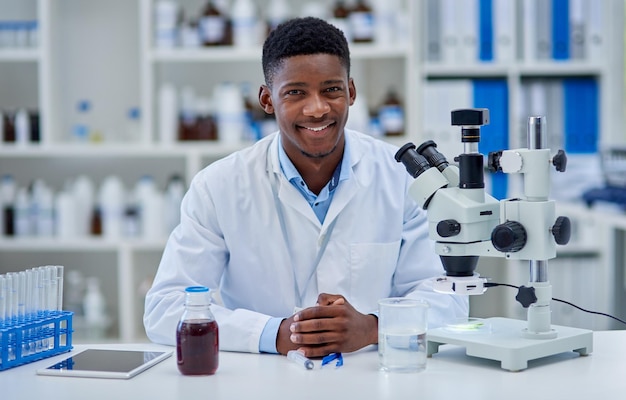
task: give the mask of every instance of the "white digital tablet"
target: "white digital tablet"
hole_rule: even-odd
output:
[[[94,349],[88,349],[71,356],[46,368],[37,370],[37,374],[41,375],[64,376],[123,379],[128,379],[164,360],[172,355],[173,351],[148,351],[126,350]]]

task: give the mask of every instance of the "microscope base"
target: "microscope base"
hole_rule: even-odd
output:
[[[527,326],[527,321],[504,318],[487,318],[485,323],[490,325],[491,330],[472,332],[460,332],[444,328],[430,329],[427,334],[428,342],[427,353],[429,357],[438,352],[440,345],[451,344],[466,347],[466,355],[493,360],[500,361],[502,368],[511,371],[519,371],[528,368],[528,361],[570,351],[578,352],[582,356],[590,354],[593,349],[593,332],[590,330],[552,325],[557,334],[556,338],[546,338],[528,339],[522,335]]]

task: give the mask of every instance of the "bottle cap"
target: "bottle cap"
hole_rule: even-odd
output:
[[[206,287],[202,286],[190,286],[192,287],[188,287],[184,290],[188,293],[200,293],[207,292],[210,290]]]

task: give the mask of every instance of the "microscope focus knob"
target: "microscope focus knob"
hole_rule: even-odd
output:
[[[507,221],[500,225],[496,226],[492,232],[491,239],[492,243],[497,250],[503,252],[516,252],[520,250],[525,246],[527,239],[526,231],[523,225],[515,221]]]
[[[459,234],[461,230],[461,226],[458,221],[451,219],[447,219],[449,220],[444,220],[439,222],[436,227],[437,233],[442,237],[450,237],[455,236]]]
[[[564,216],[559,216],[556,220],[551,230],[557,244],[564,245],[568,243],[570,239],[571,235],[571,223],[569,218]]]
[[[552,162],[558,172],[565,172],[567,164],[567,157],[565,152],[561,149],[562,150],[558,150],[557,154],[553,157]]]

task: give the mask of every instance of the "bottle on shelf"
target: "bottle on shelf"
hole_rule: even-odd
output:
[[[101,207],[95,204],[91,215],[90,224],[90,234],[93,236],[101,236],[103,232],[102,221],[102,214]]]
[[[180,207],[185,192],[185,188],[183,180],[181,176],[176,174],[171,176],[168,181],[165,193],[164,216],[166,233],[170,234],[180,222]]]
[[[181,27],[179,35],[180,36],[179,40],[181,47],[186,48],[198,48],[202,46],[202,40],[201,40],[199,24],[198,19],[193,18],[185,22]]]
[[[356,43],[367,42],[371,42],[374,40],[375,30],[375,24],[373,10],[365,0],[358,0],[355,6],[351,11],[349,15],[350,26],[352,41]]]
[[[4,131],[5,127],[4,118],[4,112],[1,108],[0,111],[0,147],[5,140]]]
[[[70,184],[70,191],[73,201],[75,207],[74,211],[75,227],[77,235],[81,237],[88,237],[91,230],[91,215],[95,201],[95,186],[92,180],[86,175],[80,175]]]
[[[17,188],[13,176],[7,174],[2,177],[2,181],[0,183],[0,204],[2,207],[2,214],[0,219],[2,220],[2,235],[7,236],[15,236],[15,230],[14,222],[15,216],[15,200]]]
[[[72,131],[72,136],[75,142],[84,143],[88,141],[90,137],[91,128],[89,124],[90,122],[90,112],[92,108],[92,103],[88,100],[79,100],[76,105],[76,111],[75,122]]]
[[[86,337],[90,339],[100,339],[106,337],[106,331],[110,323],[110,319],[107,313],[107,307],[106,300],[101,289],[100,280],[95,277],[88,277],[86,281],[85,296],[84,294],[83,305],[84,319],[86,331]]]
[[[159,0],[155,3],[154,14],[155,12],[154,19],[155,30],[154,35],[155,46],[158,48],[172,48],[176,46],[177,42],[179,18],[179,7],[176,1],[170,0]]]
[[[148,239],[159,239],[165,236],[164,230],[163,211],[163,195],[157,189],[154,179],[151,175],[144,175],[138,181],[135,187],[134,194],[139,211],[140,231],[141,237]]]
[[[139,108],[135,106],[128,109],[126,115],[126,125],[124,130],[124,134],[121,139],[124,141],[139,141],[141,134],[141,112]]]
[[[268,34],[280,24],[291,18],[291,11],[289,3],[287,0],[270,0],[266,10],[266,21],[267,27],[266,34]]]
[[[40,115],[38,110],[33,110],[29,112],[30,122],[30,142],[34,143],[38,143],[41,139],[40,130]]]
[[[159,114],[158,129],[159,135],[158,139],[162,145],[174,144],[178,129],[178,98],[176,88],[172,83],[166,82],[159,87],[158,102],[158,108]]]
[[[233,45],[237,47],[248,48],[255,46],[260,42],[260,37],[258,12],[252,0],[234,0],[231,13],[232,28],[233,34]]]
[[[141,222],[139,206],[136,203],[136,201],[130,201],[126,206],[124,211],[123,224],[123,237],[139,237],[141,233]]]
[[[218,126],[218,140],[226,144],[239,144],[244,136],[246,129],[246,120],[245,107],[242,94],[238,86],[232,82],[224,82],[217,86],[214,92],[216,109],[216,115]]]
[[[3,133],[3,141],[6,143],[13,143],[16,141],[15,122],[15,112],[10,110],[4,110],[2,123],[3,127],[2,131]]]
[[[180,97],[180,103],[178,120],[177,135],[179,141],[197,140],[197,113],[196,96],[192,87],[190,86],[186,86],[181,90]]]
[[[75,318],[82,318],[84,315],[83,301],[85,293],[85,279],[82,273],[79,270],[71,269],[67,271],[63,293],[63,306],[64,310],[73,312]]]
[[[399,136],[404,134],[404,112],[402,104],[395,90],[391,88],[387,93],[386,97],[381,107],[380,107],[378,115],[380,124],[383,132],[385,136]]]
[[[31,198],[26,187],[19,187],[16,192],[15,205],[14,220],[15,236],[20,237],[26,237],[32,234],[30,215]]]
[[[375,42],[386,45],[390,45],[396,43],[396,34],[399,28],[400,21],[398,17],[401,13],[401,5],[399,4],[399,0],[374,0],[373,7],[374,11],[375,31]]]
[[[195,134],[194,140],[210,140],[212,141],[217,140],[217,126],[213,113],[211,101],[207,98],[199,95],[195,100],[196,117],[195,120]]]
[[[243,82],[241,85],[241,92],[243,97],[244,103],[246,122],[247,127],[246,128],[243,139],[246,141],[255,141],[261,139],[261,121],[264,117],[263,112],[258,102],[253,101],[252,97],[251,82]]]
[[[16,144],[21,145],[27,145],[30,140],[31,135],[30,116],[28,110],[21,108],[16,111],[15,117],[15,140]]]
[[[44,181],[40,179],[36,179],[32,184],[30,188],[31,196],[31,223],[33,234],[40,237],[51,237],[54,233],[54,222],[53,199],[53,194],[51,189],[46,185]]]
[[[122,230],[123,212],[125,204],[125,192],[124,185],[118,176],[111,175],[106,177],[99,188],[98,199],[98,204],[101,212],[102,230],[102,234],[105,238],[114,239],[120,238],[122,234]]]
[[[201,41],[204,46],[213,46],[230,44],[229,39],[229,22],[228,18],[220,8],[219,9],[213,0],[208,0],[205,5],[199,20],[199,30]]]
[[[346,6],[345,1],[341,0],[337,0],[334,4],[332,12],[333,16],[329,22],[341,30],[348,41],[351,42],[352,40],[351,28],[349,19],[350,15],[350,9]]]
[[[56,223],[55,228],[56,236],[60,238],[75,238],[79,237],[79,232],[76,210],[76,204],[74,196],[69,190],[63,190],[56,194],[54,202],[55,214],[55,219]]]
[[[219,330],[218,325],[210,309],[210,298],[208,288],[201,286],[186,287],[185,294],[185,308],[176,329],[176,343],[177,365],[180,372],[184,375],[212,375],[217,371],[219,360]]]

